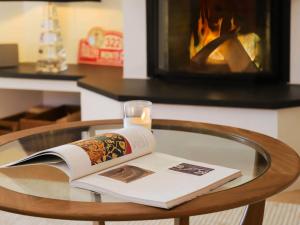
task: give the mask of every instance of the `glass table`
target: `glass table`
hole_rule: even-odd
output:
[[[204,214],[228,209],[245,205],[249,205],[241,224],[262,224],[265,199],[270,196],[282,190],[292,183],[299,175],[300,161],[298,155],[289,147],[277,140],[260,134],[235,128],[191,122],[160,120],[153,120],[153,133],[157,142],[156,151],[198,161],[239,169],[243,174],[240,178],[236,179],[209,193],[170,210],[165,210],[126,202],[108,195],[97,194],[89,191],[70,187],[68,177],[61,171],[51,166],[42,164],[24,167],[4,168],[0,169],[0,209],[21,214],[61,219],[99,221],[145,220],[150,219],[175,218],[175,223],[182,225],[189,224],[189,216]],[[121,120],[111,120],[109,121],[100,121],[82,122],[49,126],[19,132],[0,137],[0,165],[22,158],[39,151],[96,135],[105,132],[121,128]]]

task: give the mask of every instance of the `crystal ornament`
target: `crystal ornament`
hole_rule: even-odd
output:
[[[45,14],[45,18],[42,23],[42,31],[40,37],[40,45],[38,51],[37,71],[41,72],[50,73],[56,73],[67,70],[66,57],[66,52],[62,42],[62,38],[58,19],[56,6],[52,3],[48,3],[44,13]]]

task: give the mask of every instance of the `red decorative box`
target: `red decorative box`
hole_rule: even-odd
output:
[[[106,31],[98,27],[95,28],[91,29],[89,33],[87,38],[80,40],[79,46],[78,59],[78,63],[83,64],[105,65],[123,67],[123,35],[121,32],[111,31]]]

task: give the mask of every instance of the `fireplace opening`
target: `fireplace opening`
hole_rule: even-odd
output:
[[[277,0],[192,0],[148,0],[147,4],[148,72],[149,76],[160,77],[184,78],[188,77],[200,80],[210,79],[229,80],[263,80],[283,82],[287,82],[289,78],[290,10],[290,2]]]

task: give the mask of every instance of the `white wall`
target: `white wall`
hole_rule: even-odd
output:
[[[129,78],[134,78],[147,79],[147,73],[146,66],[147,58],[145,50],[146,46],[142,44],[146,42],[145,23],[146,13],[145,8],[145,4],[146,0],[125,0],[126,4],[124,6],[124,15],[125,21],[124,26],[125,42],[125,49],[130,51],[125,52],[125,62],[124,77]],[[300,84],[300,28],[300,0],[292,0],[291,31],[291,83],[295,83]],[[144,65],[140,64],[145,61]]]
[[[20,91],[10,90],[0,90],[0,102],[1,106],[0,111],[0,118],[1,118],[15,114],[22,112],[28,109],[33,106],[41,104],[43,99],[42,92],[36,91],[24,91],[18,90]]]
[[[61,3],[57,3],[58,14],[64,43],[67,53],[67,61],[71,63],[76,63],[77,59],[77,52],[79,40],[85,37],[91,27],[98,26],[108,29],[123,31],[122,0],[102,0],[102,2],[83,2]],[[6,2],[0,2],[0,43],[19,43],[20,62],[37,60],[37,51],[39,44],[39,38],[41,30],[41,24],[43,17],[43,10],[47,3],[45,2],[18,2],[10,1]]]
[[[202,122],[217,124],[236,127],[250,130],[266,134],[273,137],[277,137],[277,132],[278,128],[277,123],[277,110],[253,109],[249,109],[226,107],[197,106],[167,104],[153,104],[153,118],[183,120]]]
[[[220,107],[198,106],[179,105],[169,104],[153,104],[153,119],[165,119],[182,120],[204,122],[212,123],[242,128],[256,131],[274,137],[278,137],[277,116],[277,110],[251,109],[232,108],[228,107],[222,107],[222,111],[220,111]],[[123,115],[122,109],[123,103],[96,93],[85,89],[81,89],[82,120],[113,119],[121,119]]]
[[[80,93],[76,93],[60,92],[49,92],[45,91],[44,93],[43,91],[43,104],[49,106],[56,106],[66,104],[76,105],[80,105]]]
[[[117,101],[113,99],[85,89],[81,88],[81,96],[80,94],[81,100],[80,98],[81,104],[81,118],[83,121],[92,120],[119,119],[121,119],[123,114],[122,102]]]
[[[124,56],[125,60],[124,65],[124,77],[129,78],[147,78],[147,63],[146,30],[146,1],[142,0],[123,0],[124,22],[124,26],[125,30],[124,35]]]
[[[279,110],[278,123],[278,128],[279,126],[278,133],[278,138],[288,144],[297,151],[300,156],[300,142],[299,138],[300,130],[300,107],[296,107],[294,108],[283,109]]]
[[[300,37],[300,28],[299,30],[300,24],[300,0],[292,0],[291,21],[291,64],[290,62],[291,68],[291,83],[298,84],[300,84],[300,41],[299,43]]]

